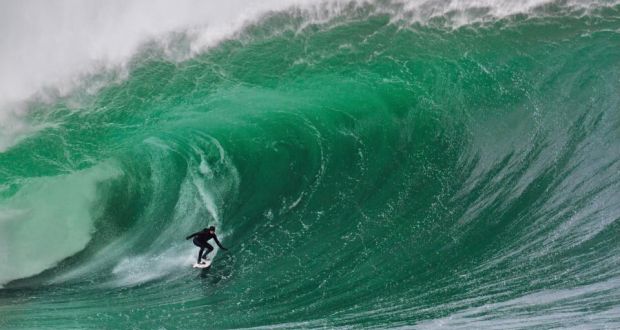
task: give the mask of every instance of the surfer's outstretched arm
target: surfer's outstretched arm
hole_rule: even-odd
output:
[[[226,251],[227,249],[221,245],[221,244],[218,239],[216,235],[213,235],[213,238],[217,245],[222,249]]]

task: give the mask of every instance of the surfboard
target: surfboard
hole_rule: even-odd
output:
[[[211,266],[212,261],[211,259],[207,259],[201,263],[200,264],[196,263],[193,264],[193,268],[207,268]]]

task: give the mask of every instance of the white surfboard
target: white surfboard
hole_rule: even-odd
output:
[[[197,263],[193,264],[193,268],[207,268],[211,266],[212,260],[210,259],[206,259],[206,260],[200,263]]]

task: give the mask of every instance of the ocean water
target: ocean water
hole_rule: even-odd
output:
[[[620,328],[620,3],[612,1],[380,1],[248,4],[241,1],[206,6],[188,1],[177,4],[137,2],[93,5],[61,2],[59,7],[37,1],[5,5],[4,12],[19,18],[0,25],[10,42],[0,44],[3,73],[0,103],[0,329],[355,328],[449,328],[453,329]],[[210,224],[217,225],[220,239],[229,251],[215,251],[212,269],[202,271],[191,268],[198,250],[184,237]]]

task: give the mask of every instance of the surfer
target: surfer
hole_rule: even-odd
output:
[[[207,241],[213,238],[216,244],[223,250],[227,251],[227,249],[221,245],[215,233],[215,226],[210,226],[209,228],[205,228],[201,231],[197,232],[186,237],[186,241],[193,237],[193,243],[200,248],[198,256],[197,264],[202,264],[202,259],[206,259],[208,254],[214,249]],[[206,248],[206,251],[203,256],[203,252]]]

